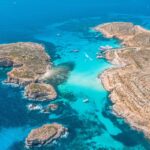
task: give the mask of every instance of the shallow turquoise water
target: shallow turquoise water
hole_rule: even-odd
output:
[[[121,140],[117,140],[113,137],[123,134],[121,129],[108,117],[103,114],[104,111],[111,111],[110,107],[106,106],[108,102],[107,98],[108,94],[103,88],[97,75],[112,66],[104,59],[96,60],[96,54],[99,50],[99,46],[109,45],[115,48],[120,46],[119,41],[112,39],[106,39],[99,33],[93,32],[91,29],[95,24],[90,22],[100,20],[100,18],[91,19],[71,20],[67,22],[63,22],[59,24],[54,24],[51,26],[47,26],[44,31],[40,31],[43,33],[34,36],[39,40],[50,42],[57,46],[56,51],[56,55],[60,56],[60,58],[55,60],[54,63],[55,65],[67,62],[73,62],[75,66],[73,71],[70,74],[67,82],[59,86],[58,89],[61,93],[72,93],[72,95],[76,97],[76,101],[71,101],[71,97],[67,99],[63,97],[60,98],[60,101],[64,101],[68,103],[71,107],[77,114],[78,119],[85,123],[84,128],[80,127],[76,132],[77,135],[71,143],[82,144],[80,145],[88,149],[95,149],[102,148],[111,149],[109,148],[120,149],[128,148],[131,146],[122,142]],[[133,148],[135,149],[140,147],[142,149],[140,143],[135,145],[133,144]],[[80,51],[77,53],[71,53],[70,51],[76,49]],[[87,98],[89,101],[87,104],[82,101]],[[117,119],[118,124],[122,124],[122,120]],[[134,139],[130,139],[132,144],[134,143]],[[61,118],[66,116],[58,116]],[[84,132],[83,136],[80,132]],[[94,125],[90,126],[91,122]],[[78,139],[82,140],[79,143]],[[85,24],[82,23],[85,22]]]
[[[40,126],[45,123],[50,122],[56,122],[61,123],[68,128],[69,132],[68,137],[60,140],[46,148],[44,150],[77,150],[84,149],[88,150],[111,149],[115,149],[120,150],[125,149],[138,150],[146,150],[150,148],[149,142],[144,138],[142,134],[133,130],[120,118],[114,116],[111,109],[111,103],[108,98],[108,94],[102,86],[97,75],[112,66],[105,59],[96,60],[96,54],[99,50],[99,47],[105,45],[110,45],[115,48],[120,46],[118,41],[114,39],[106,39],[99,33],[93,32],[90,28],[101,23],[116,21],[130,21],[142,25],[147,28],[150,28],[150,24],[149,17],[141,16],[136,17],[133,15],[128,15],[112,14],[110,15],[102,15],[99,17],[71,19],[67,21],[62,21],[58,23],[49,23],[47,22],[34,30],[34,32],[30,32],[32,29],[25,28],[26,30],[21,30],[13,29],[12,32],[16,32],[16,36],[5,38],[1,38],[0,42],[30,41],[35,41],[45,45],[48,53],[52,56],[52,59],[55,66],[60,65],[65,65],[72,68],[68,75],[65,83],[58,85],[57,89],[59,94],[59,96],[55,102],[60,106],[57,111],[50,114],[44,114],[39,111],[29,112],[26,106],[30,103],[23,96],[23,90],[20,88],[6,85],[1,82],[0,87],[0,150],[25,150],[24,143],[25,138],[31,129]],[[2,81],[6,78],[6,74],[9,69],[0,68],[0,80]],[[79,49],[78,53],[69,52],[75,49]],[[82,101],[86,99],[90,100],[87,104]],[[28,37],[24,38],[25,33],[27,29]],[[47,103],[42,104],[37,102],[44,107]],[[42,147],[37,149],[42,150]]]

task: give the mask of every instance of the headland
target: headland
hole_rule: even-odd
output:
[[[144,133],[146,137],[150,138],[150,31],[147,30],[139,26],[124,22],[112,22],[114,23],[109,23],[97,26],[95,30],[102,33],[105,37],[110,38],[116,38],[120,40],[123,48],[114,49],[106,51],[105,58],[115,66],[103,72],[100,76],[102,82],[106,90],[110,92],[110,98],[113,103],[113,111],[119,116],[123,118],[134,128]]]

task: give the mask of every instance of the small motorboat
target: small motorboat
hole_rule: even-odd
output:
[[[96,58],[99,59],[103,58],[103,56],[101,55],[97,55]]]
[[[86,53],[85,52],[85,57],[91,61],[93,61],[93,59]]]
[[[71,50],[71,52],[76,53],[80,52],[79,51],[78,49],[73,49],[75,50]]]
[[[108,45],[104,46],[100,46],[100,48],[98,49],[105,51],[105,50],[109,50],[113,48],[112,47]]]
[[[83,100],[83,103],[88,103],[89,102],[89,98],[88,100],[87,98]]]

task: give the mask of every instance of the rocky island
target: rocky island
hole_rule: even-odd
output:
[[[28,98],[33,100],[40,101],[49,100],[47,99],[51,100],[55,99],[57,96],[55,89],[51,85],[43,83],[33,83],[29,84],[28,86],[26,86],[25,90],[25,94]]]
[[[106,90],[110,91],[110,98],[113,103],[113,109],[115,113],[119,116],[124,118],[130,125],[138,130],[143,132],[146,136],[146,137],[150,138],[150,31],[147,30],[139,26],[135,25],[131,23],[118,22],[110,23],[105,24],[95,27],[95,30],[104,34],[108,38],[116,38],[120,40],[122,44],[122,48],[114,49],[106,52],[106,58],[116,66],[104,71],[100,76],[102,82]]]
[[[48,124],[42,126],[42,127],[35,129],[34,129],[31,131],[26,139],[26,147],[29,148],[36,147],[40,147],[51,143],[55,140],[56,140],[61,137],[67,133],[67,129],[63,127],[63,126],[59,124],[53,123],[54,124]]]
[[[25,90],[25,94],[28,98],[40,100],[48,100],[55,99],[57,95],[53,87],[50,85],[44,83],[44,78],[51,70],[51,68],[50,57],[47,55],[43,46],[39,44],[28,42],[22,43],[24,42],[20,42],[18,43],[8,44],[4,44],[0,45],[0,67],[12,67],[12,69],[8,74],[7,83],[13,83],[26,87]]]
[[[0,45],[0,67],[12,67],[11,71],[7,73],[8,77],[7,78],[6,83],[12,83],[24,87],[25,90],[24,95],[30,100],[35,101],[39,101],[52,100],[56,98],[57,94],[53,86],[52,85],[45,82],[47,78],[51,77],[55,71],[52,70],[52,64],[50,61],[50,57],[46,54],[45,49],[42,45],[35,43],[28,42],[22,43],[24,42],[20,42],[18,43],[8,44],[4,44]],[[31,148],[31,147],[40,146],[46,145],[50,143],[64,135],[67,131],[68,130],[61,125],[56,123],[51,123],[53,124],[46,124],[39,128],[35,129],[31,131],[26,139],[26,147]],[[35,110],[40,109],[40,106],[34,104],[30,104],[29,107],[31,110]],[[55,110],[56,108],[57,110],[57,105],[55,105],[49,104],[48,106]]]

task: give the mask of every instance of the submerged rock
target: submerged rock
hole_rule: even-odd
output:
[[[53,111],[56,111],[58,109],[58,105],[56,104],[50,104],[45,108],[44,108],[42,112],[45,113],[49,113]]]
[[[47,80],[47,83],[49,83],[53,85],[59,85],[67,81],[68,77],[70,73],[74,68],[74,63],[72,62],[66,62],[68,63],[63,63],[56,66],[50,71],[49,70],[49,74],[47,74],[47,78],[45,75],[45,79]]]
[[[48,108],[52,111],[54,111],[58,109],[58,105],[56,104],[52,104],[48,105]]]
[[[42,126],[42,127],[35,129],[34,129],[31,131],[26,139],[26,147],[29,148],[35,147],[39,147],[52,143],[53,141],[58,139],[62,137],[67,132],[67,128],[66,128],[59,124],[55,123],[51,124],[47,124]]]
[[[101,32],[107,37],[116,37],[121,40],[124,45],[124,48],[114,49],[106,52],[106,58],[111,62],[117,66],[113,68],[107,70],[100,76],[103,84],[106,89],[111,92],[110,97],[113,103],[113,109],[116,113],[118,115],[122,117],[133,127],[141,131],[150,139],[150,31],[146,30],[139,26],[135,26],[130,23],[109,23],[96,27],[96,30]]]

